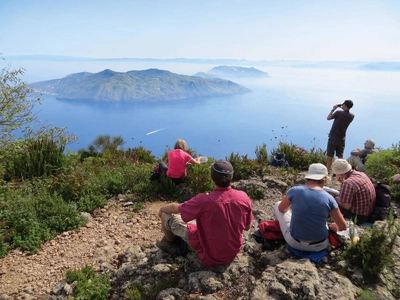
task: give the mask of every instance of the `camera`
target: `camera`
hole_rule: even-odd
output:
[[[341,107],[342,107],[342,104],[339,104],[336,106]]]

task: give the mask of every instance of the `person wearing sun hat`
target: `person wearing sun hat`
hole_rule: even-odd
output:
[[[364,172],[366,171],[365,163],[368,155],[374,153],[379,152],[379,149],[375,148],[375,141],[371,139],[369,139],[364,143],[364,147],[363,149],[357,148],[351,151],[350,155],[351,155],[348,159],[348,161],[351,165],[355,167],[355,169],[359,171]]]
[[[342,159],[344,152],[347,128],[353,120],[355,116],[350,111],[354,104],[352,100],[345,100],[342,104],[338,104],[334,105],[327,117],[327,120],[334,120],[330,131],[328,136],[327,153],[327,161],[326,166],[329,172],[331,167],[335,153],[338,158]],[[336,111],[337,108],[341,108],[343,111]]]
[[[340,194],[337,199],[341,211],[346,219],[352,219],[356,218],[358,225],[367,221],[374,208],[376,199],[376,194],[374,186],[371,180],[365,173],[353,170],[351,165],[344,159],[336,159],[332,165],[332,170],[335,175],[336,173],[336,180],[341,183]]]
[[[211,178],[216,186],[210,194],[201,193],[187,201],[183,203],[170,203],[160,208],[159,215],[161,222],[161,229],[165,236],[162,240],[156,242],[156,246],[163,251],[172,255],[183,255],[180,251],[182,243],[188,244],[196,251],[201,262],[206,267],[212,267],[224,264],[233,260],[239,252],[242,246],[242,235],[244,230],[249,230],[251,222],[253,218],[251,201],[245,192],[233,189],[231,186],[234,171],[231,163],[225,160],[218,160],[211,165]],[[197,223],[188,223],[194,219]]]
[[[329,244],[326,222],[329,214],[335,222],[328,226],[335,231],[346,230],[347,224],[340,212],[338,205],[333,196],[328,193],[323,189],[325,184],[330,180],[326,166],[320,163],[314,163],[309,166],[308,172],[305,176],[306,181],[305,185],[296,186],[289,189],[283,200],[276,203],[273,209],[276,218],[279,222],[281,230],[288,245],[297,250],[313,252],[318,252],[327,248]]]

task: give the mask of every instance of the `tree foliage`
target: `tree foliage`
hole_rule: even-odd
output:
[[[34,91],[20,78],[24,73],[25,69],[22,68],[14,70],[10,69],[10,66],[5,66],[0,73],[0,130],[2,134],[8,133],[13,130],[19,129],[25,124],[32,122],[35,118],[33,113],[33,109],[36,103],[41,103],[41,97],[33,97],[28,95]]]
[[[120,136],[115,136],[111,137],[110,135],[100,135],[96,137],[96,139],[89,146],[89,151],[92,152],[103,153],[108,150],[109,151],[115,151],[121,146],[125,143],[123,138]]]

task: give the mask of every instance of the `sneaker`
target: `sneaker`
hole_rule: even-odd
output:
[[[178,243],[176,241],[172,242],[169,242],[164,236],[160,241],[156,241],[156,246],[161,250],[171,255],[177,255],[179,251]]]

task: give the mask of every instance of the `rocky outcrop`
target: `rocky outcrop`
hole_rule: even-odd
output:
[[[110,262],[105,248],[103,254],[95,258],[99,271],[109,273],[114,291],[111,299],[131,299],[126,295],[138,285],[149,291],[149,299],[167,300],[180,299],[202,299],[206,300],[233,299],[251,300],[280,299],[356,299],[360,292],[359,284],[363,282],[362,271],[347,265],[345,261],[335,261],[336,252],[332,252],[320,263],[314,263],[307,259],[301,259],[294,256],[284,247],[274,251],[262,251],[261,246],[252,238],[252,229],[244,234],[244,247],[235,260],[228,264],[210,269],[202,266],[195,252],[191,251],[186,257],[172,257],[157,249],[154,244],[150,245],[146,244],[126,245],[118,255],[118,264]],[[247,191],[256,188],[265,189],[265,198],[253,201],[254,220],[272,218],[272,207],[276,201],[280,200],[289,186],[285,181],[267,177],[255,177],[248,180],[235,182],[233,187]],[[385,270],[376,286],[371,287],[380,299],[396,299],[395,290],[400,278],[400,239],[397,238],[393,253],[394,265]],[[53,290],[51,294],[47,299],[67,299],[67,295],[71,293],[71,286],[62,281]],[[362,228],[357,229],[362,233]]]

